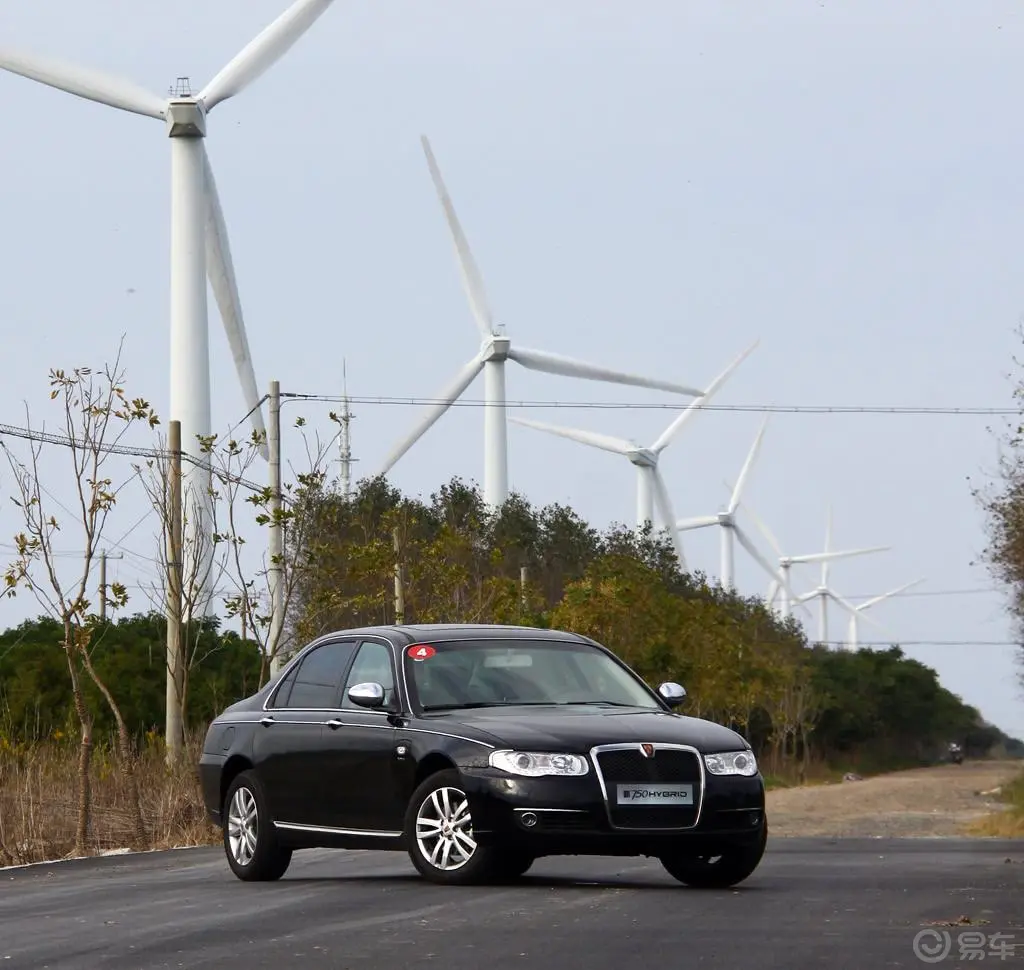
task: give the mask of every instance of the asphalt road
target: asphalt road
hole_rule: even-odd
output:
[[[1020,948],[1005,960],[988,950],[980,966],[1024,966],[1024,843],[980,840],[774,839],[760,869],[739,888],[722,891],[691,890],[674,882],[654,860],[605,858],[540,860],[520,884],[482,889],[439,888],[421,880],[403,854],[317,851],[298,852],[286,877],[276,884],[242,884],[231,875],[219,849],[199,849],[97,859],[0,871],[0,970],[154,970],[162,968],[350,970],[442,967],[446,970],[540,970],[720,967],[730,970],[913,967],[929,966],[914,954],[914,937],[920,930],[949,933],[953,951],[939,966],[979,966],[959,954],[957,936],[964,932],[1013,934]],[[930,921],[955,921],[966,915],[976,926],[928,927]]]

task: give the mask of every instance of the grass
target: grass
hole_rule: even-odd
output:
[[[49,741],[15,745],[0,740],[0,867],[68,858],[73,854],[78,802],[77,744],[64,741]],[[160,739],[150,738],[140,757],[134,774],[141,786],[147,843],[143,848],[156,849],[217,843],[220,832],[206,819],[195,768],[199,754],[197,741],[190,742],[188,754],[181,767],[167,768]],[[88,854],[96,854],[125,847],[134,841],[129,793],[112,742],[95,746],[91,770],[92,807]]]
[[[1006,805],[1005,809],[991,813],[969,827],[969,834],[981,836],[1004,838],[1024,838],[1024,772],[1003,787],[997,799]]]

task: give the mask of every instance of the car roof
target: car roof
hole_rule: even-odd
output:
[[[375,635],[397,639],[404,638],[407,643],[428,642],[457,639],[539,639],[577,643],[593,643],[587,637],[566,631],[535,627],[497,624],[399,624],[368,627],[356,629],[332,631],[328,636]]]

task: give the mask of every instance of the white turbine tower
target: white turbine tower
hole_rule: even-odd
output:
[[[134,82],[48,57],[0,48],[0,68],[77,96],[118,109],[165,122],[171,153],[170,380],[169,419],[181,421],[182,450],[199,462],[207,460],[196,438],[212,434],[208,324],[207,281],[214,292],[254,428],[262,434],[264,427],[260,399],[247,340],[223,211],[204,143],[208,113],[220,103],[240,93],[282,57],[330,5],[333,0],[299,0],[257,36],[195,96],[186,90],[167,99],[138,86]],[[209,474],[186,464],[182,471],[191,482],[188,487],[203,506],[208,506]],[[205,535],[209,528],[208,514],[201,506],[188,531]]]
[[[857,649],[859,639],[858,635],[859,619],[862,612],[883,601],[904,592],[925,581],[923,577],[888,592],[869,599],[855,607],[855,613],[850,616],[849,625],[849,635],[848,646],[852,649]]]
[[[686,568],[682,544],[677,531],[673,526],[676,521],[668,491],[658,467],[661,454],[687,423],[712,398],[740,364],[759,344],[755,341],[712,381],[704,393],[682,411],[651,446],[645,448],[633,441],[595,432],[570,428],[519,418],[509,418],[514,423],[539,430],[626,457],[636,467],[637,481],[636,515],[637,527],[642,530],[649,524],[655,525],[654,509],[657,505],[661,526],[669,531],[674,544],[681,569]]]
[[[682,532],[716,525],[721,527],[721,567],[720,578],[723,589],[735,589],[734,566],[734,542],[739,541],[746,551],[768,571],[769,575],[776,577],[776,583],[780,582],[779,573],[767,563],[750,540],[736,522],[736,515],[742,493],[758,455],[768,422],[766,417],[748,454],[731,494],[729,502],[725,510],[716,514],[683,519],[676,522],[676,529]]]
[[[558,375],[666,391],[696,397],[705,392],[695,388],[618,371],[562,356],[514,345],[501,326],[495,322],[486,297],[482,277],[476,265],[427,138],[423,136],[422,142],[431,176],[442,206],[453,242],[463,284],[473,316],[482,338],[481,348],[440,393],[438,402],[429,406],[413,429],[387,456],[378,474],[385,475],[464,392],[482,370],[484,374],[484,500],[492,508],[506,501],[508,490],[505,362],[509,359],[529,369]]]

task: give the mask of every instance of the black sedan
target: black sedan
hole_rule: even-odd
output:
[[[673,712],[686,698],[682,686],[665,682],[654,692],[607,648],[583,636],[553,630],[498,626],[438,625],[370,628],[333,633],[308,644],[263,690],[225,710],[209,727],[199,768],[207,813],[222,829],[229,866],[242,880],[271,880],[283,876],[296,849],[315,847],[406,850],[420,873],[435,882],[452,884],[516,878],[540,856],[573,854],[653,856],[673,877],[690,886],[725,887],[746,879],[757,868],[766,846],[765,789],[754,755],[744,737],[718,724]]]

